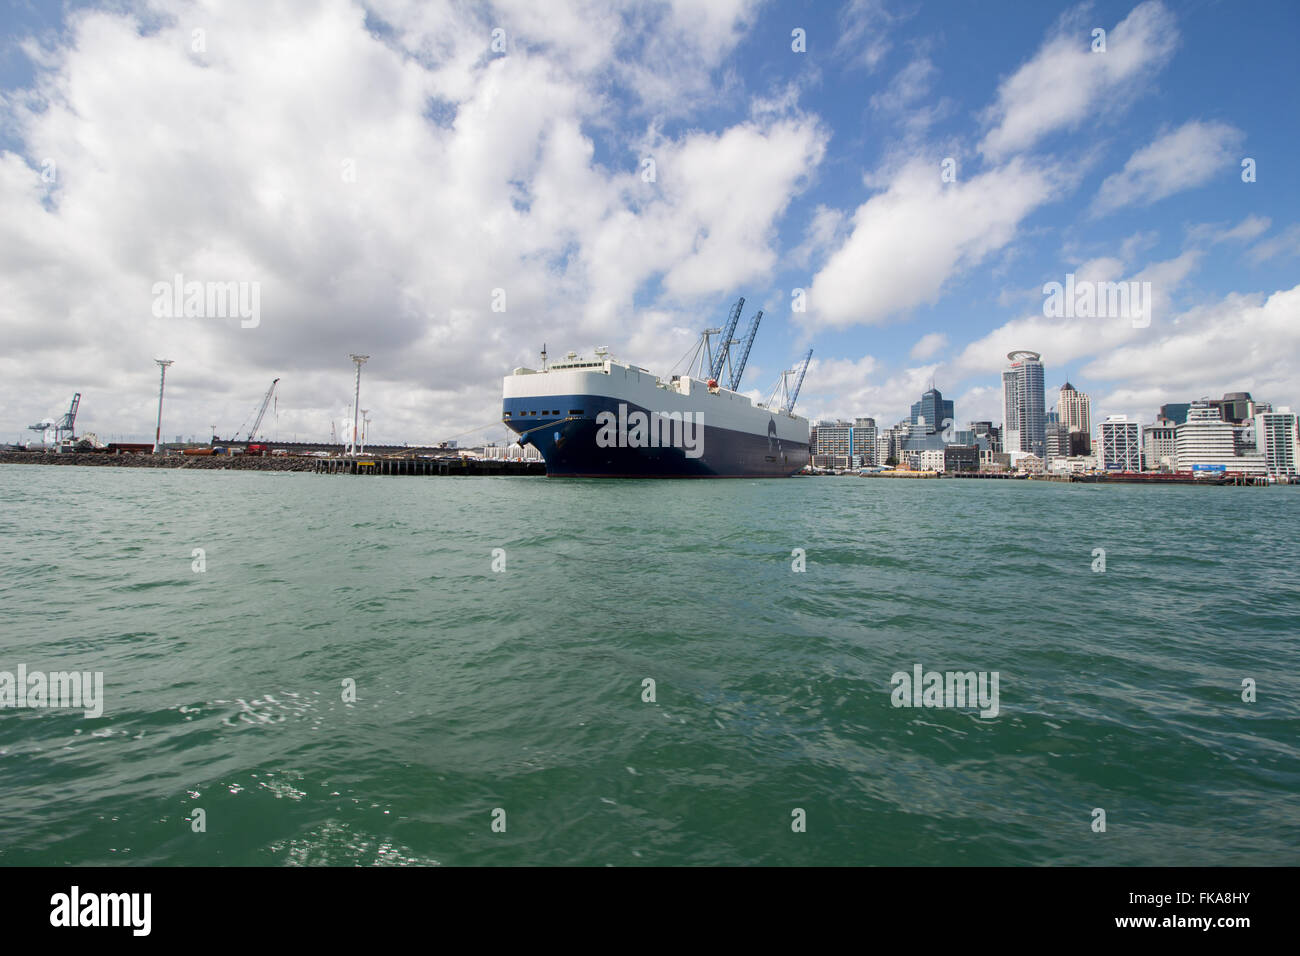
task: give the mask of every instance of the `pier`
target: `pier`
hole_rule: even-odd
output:
[[[453,458],[419,458],[399,457],[395,458],[353,459],[315,459],[316,465],[315,472],[330,474],[400,476],[459,476],[546,475],[545,462],[532,460],[521,461]]]
[[[546,476],[545,462],[538,460],[517,461],[450,457],[394,456],[388,457],[332,458],[285,455],[196,455],[108,454],[100,452],[62,453],[21,451],[17,452],[0,452],[0,464],[181,469],[211,471],[305,472],[318,474],[403,476]]]

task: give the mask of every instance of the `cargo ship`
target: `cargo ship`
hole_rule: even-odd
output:
[[[549,477],[691,478],[714,477],[746,478],[791,477],[809,463],[809,422],[792,411],[812,354],[810,349],[798,369],[784,372],[767,403],[758,403],[737,391],[762,313],[755,314],[738,357],[731,354],[732,338],[744,298],[734,306],[724,329],[705,329],[687,374],[660,377],[643,368],[611,357],[605,348],[595,349],[592,358],[569,352],[563,361],[549,363],[543,346],[540,369],[518,367],[503,380],[503,421],[520,443],[534,446],[545,461]],[[721,336],[715,353],[713,336]]]

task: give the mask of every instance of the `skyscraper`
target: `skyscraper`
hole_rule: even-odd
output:
[[[1057,404],[1058,420],[1066,425],[1070,432],[1080,432],[1091,433],[1090,401],[1088,394],[1077,391],[1072,384],[1067,381],[1061,388]]]
[[[1028,452],[1041,458],[1045,458],[1045,423],[1044,370],[1039,353],[1026,350],[1018,350],[1008,353],[1010,364],[1003,372],[1004,410],[1004,450],[1011,453]]]
[[[933,387],[922,395],[921,399],[911,406],[910,422],[913,427],[913,434],[932,434],[943,431],[948,421],[955,421],[954,404],[952,400],[944,400],[940,391]]]

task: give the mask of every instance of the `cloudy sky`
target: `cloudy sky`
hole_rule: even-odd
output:
[[[932,379],[956,402],[958,420],[1000,419],[998,370],[1012,347],[1041,351],[1052,392],[1067,378],[1093,396],[1095,414],[1131,413],[1149,422],[1158,404],[1243,388],[1277,404],[1300,405],[1299,8],[1292,2],[929,3],[905,0],[798,3],[735,1],[438,3],[400,0],[160,0],[56,3],[8,0],[0,27],[0,442],[34,437],[24,426],[63,411],[74,390],[84,393],[79,428],[119,439],[153,437],[158,357],[171,358],[164,435],[229,434],[246,421],[274,376],[282,379],[268,435],[324,439],[352,400],[351,352],[369,353],[362,392],[376,441],[499,438],[501,376],[548,345],[552,355],[603,345],[636,364],[667,373],[705,325],[720,325],[737,295],[766,314],[743,387],[759,398],[809,345],[816,349],[799,408],[811,418],[868,415],[894,422]],[[1151,282],[1151,320],[1045,316],[1044,284],[1077,280]],[[187,282],[257,284],[259,317],[166,315],[156,290],[179,275]]]

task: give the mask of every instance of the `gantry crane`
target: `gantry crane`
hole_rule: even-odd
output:
[[[68,411],[57,420],[47,420],[28,426],[29,430],[38,431],[43,434],[51,429],[55,431],[55,444],[61,444],[66,431],[68,440],[75,441],[75,422],[81,396],[80,392],[74,394]]]
[[[266,392],[254,417],[252,425],[247,431],[245,441],[254,441],[272,398],[279,378],[275,378]],[[238,440],[239,432],[237,431],[231,440],[234,441]]]

